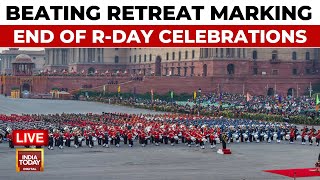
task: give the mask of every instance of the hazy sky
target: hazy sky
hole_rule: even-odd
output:
[[[43,48],[18,48],[21,50],[41,50],[45,48]],[[10,48],[0,48],[0,52],[4,50],[8,50]]]

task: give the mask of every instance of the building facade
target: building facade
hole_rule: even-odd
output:
[[[44,71],[67,72],[85,72],[75,76],[73,75],[58,74],[47,76],[6,76],[1,78],[1,92],[8,94],[10,90],[18,87],[23,90],[30,86],[30,92],[36,94],[47,93],[54,88],[67,89],[73,92],[80,89],[90,87],[98,91],[116,91],[120,84],[122,92],[143,93],[150,92],[151,88],[156,93],[163,94],[173,90],[177,93],[190,93],[201,88],[203,93],[213,92],[217,93],[224,92],[258,95],[271,95],[275,94],[297,96],[307,94],[320,83],[319,49],[299,48],[286,49],[282,48],[130,48],[123,49],[109,48],[46,48],[45,53],[45,60]],[[130,76],[87,76],[88,73],[102,73],[107,72],[128,72]],[[142,76],[143,80],[136,80],[132,76]]]
[[[35,63],[35,67],[34,71],[35,73],[40,71],[44,69],[43,68],[45,64],[45,51],[43,50],[19,50],[19,48],[9,48],[9,50],[5,50],[0,53],[0,73],[3,74],[11,74],[12,72],[12,62],[14,62],[17,56],[21,54],[25,54],[30,56],[33,62]]]

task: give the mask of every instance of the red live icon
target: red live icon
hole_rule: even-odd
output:
[[[48,144],[48,130],[13,130],[13,142],[14,146],[47,146]]]

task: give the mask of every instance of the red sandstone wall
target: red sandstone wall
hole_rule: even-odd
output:
[[[198,77],[145,77],[143,81],[129,81],[129,78],[123,77],[115,79],[121,84],[121,92],[127,92],[146,93],[153,89],[155,93],[163,94],[173,90],[177,93],[190,93],[201,88],[203,93],[214,92],[224,92],[239,93],[248,92],[253,95],[266,95],[267,91],[267,88],[274,88],[277,94],[286,95],[289,88],[293,88],[296,96],[297,87],[299,95],[304,94],[309,86],[310,82],[313,84],[320,83],[319,77],[313,76],[300,76],[288,78],[280,78],[272,76],[254,76],[247,78],[244,76],[238,76],[233,76]],[[30,84],[31,84],[32,92],[36,94],[41,93],[48,93],[53,88],[68,88],[68,91],[77,90],[83,87],[83,85],[92,85],[96,90],[101,91],[103,90],[103,85],[107,84],[111,77],[40,77],[36,76],[30,77],[20,77],[8,76],[2,81],[4,92],[2,93],[10,94],[11,88],[16,87],[21,87],[24,81],[31,79]],[[105,90],[116,92],[118,85],[107,85]]]
[[[312,69],[312,63],[309,62],[295,61],[276,63],[271,63],[268,61],[257,61],[256,63],[252,61],[230,60],[198,60],[200,61],[178,62],[173,63],[165,61],[162,62],[162,74],[165,74],[165,67],[175,67],[175,75],[177,72],[177,67],[181,67],[181,76],[184,72],[183,67],[188,67],[187,77],[145,77],[143,82],[137,81],[132,81],[127,77],[117,77],[116,79],[119,83],[128,82],[121,85],[121,92],[127,92],[146,93],[153,89],[155,93],[166,93],[172,89],[177,93],[191,93],[195,90],[201,88],[203,93],[212,92],[224,92],[239,93],[248,92],[254,95],[266,95],[268,88],[273,88],[277,94],[286,95],[289,88],[293,88],[295,93],[301,95],[305,93],[310,83],[315,84],[320,83],[319,73],[312,75],[305,75],[305,69]],[[42,77],[38,76],[28,77],[21,77],[9,76],[2,78],[1,84],[3,87],[3,93],[10,94],[11,87],[20,87],[26,79],[31,79],[30,84],[31,84],[33,93],[47,93],[53,88],[68,88],[69,91],[80,89],[85,85],[91,85],[94,87],[100,86],[96,90],[103,90],[102,85],[107,84],[109,80],[114,79],[111,77],[58,77]],[[125,68],[124,66],[118,65],[101,65],[97,64],[91,65],[79,64],[74,66],[75,70],[80,71],[92,67],[102,72],[110,68]],[[155,64],[148,65],[144,64],[136,64],[128,66],[133,69],[150,68],[155,69]],[[227,75],[227,64],[234,64],[235,68],[235,75]],[[118,85],[107,85],[106,91],[117,91]],[[207,64],[207,77],[202,77],[204,64]],[[194,77],[190,77],[190,66],[194,66]],[[253,75],[253,67],[258,67],[258,75]],[[298,72],[296,76],[292,74],[292,68],[296,68]],[[272,69],[277,69],[279,74],[275,75],[272,74]],[[262,75],[262,72],[266,72],[266,75]],[[320,72],[316,65],[316,70]]]

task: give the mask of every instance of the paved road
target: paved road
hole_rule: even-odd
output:
[[[111,148],[95,147],[91,149],[87,147],[78,149],[70,148],[49,150],[45,149],[45,168],[44,172],[38,173],[15,173],[15,150],[9,149],[6,144],[0,144],[0,179],[5,180],[53,180],[62,179],[75,180],[126,179],[141,180],[146,179],[156,180],[160,179],[173,180],[181,179],[186,180],[193,180],[197,179],[206,180],[274,180],[291,179],[286,177],[263,172],[263,170],[293,168],[304,168],[313,167],[318,155],[320,151],[320,147],[312,146],[303,146],[299,144],[276,144],[254,143],[250,144],[230,144],[233,154],[223,156],[208,148],[202,150],[195,147],[190,148],[180,144],[176,146],[164,145],[157,147],[150,145],[144,148],[137,146],[130,148],[123,145],[119,148],[112,146]],[[319,176],[314,178],[298,178],[301,180],[309,179],[314,180],[319,179]]]
[[[13,99],[0,96],[0,114],[39,114],[62,113],[94,113],[111,112],[134,113],[162,113],[148,110],[140,109],[136,109],[128,107],[119,106],[100,103],[92,102],[81,101],[61,100],[49,100],[17,99]]]

